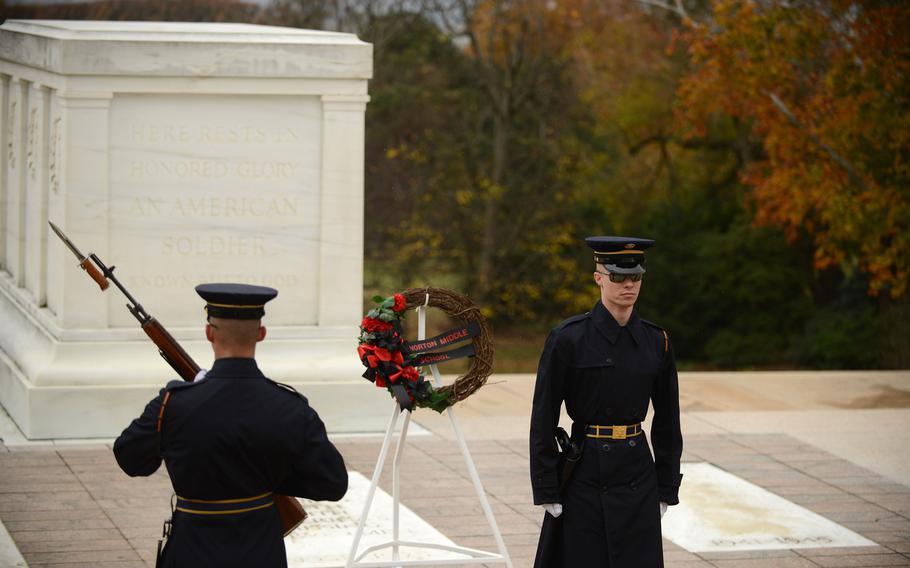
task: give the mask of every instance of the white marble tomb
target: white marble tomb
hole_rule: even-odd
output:
[[[29,439],[115,436],[173,374],[125,308],[126,299],[113,287],[103,293],[76,265],[76,259],[48,229],[48,219],[60,226],[83,251],[99,254],[152,316],[157,317],[203,367],[210,366],[211,351],[201,332],[205,314],[192,286],[202,282],[236,281],[277,287],[280,295],[266,307],[269,335],[256,355],[265,374],[302,389],[333,431],[381,429],[389,412],[384,394],[364,384],[354,348],[362,306],[364,117],[373,48],[350,34],[237,24],[7,20],[0,31],[0,402]]]

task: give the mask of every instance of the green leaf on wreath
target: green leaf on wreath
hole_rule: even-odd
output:
[[[380,312],[378,309],[372,309],[368,312],[367,317],[370,318],[375,319],[379,318]]]
[[[425,408],[429,408],[439,413],[444,412],[451,404],[449,401],[449,395],[437,391],[433,391],[427,400],[418,405]]]
[[[378,315],[378,319],[381,321],[391,323],[395,322],[397,319],[397,315],[389,312],[384,311]]]
[[[378,303],[382,302],[385,298],[383,296],[379,295],[375,295],[371,298],[374,303]]]

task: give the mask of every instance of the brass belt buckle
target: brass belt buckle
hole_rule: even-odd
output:
[[[621,425],[612,427],[613,435],[613,439],[619,440],[623,440],[627,438],[627,425]]]

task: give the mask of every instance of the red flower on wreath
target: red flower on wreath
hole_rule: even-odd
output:
[[[403,355],[398,351],[392,353],[387,349],[372,345],[362,344],[358,346],[358,354],[362,361],[365,355],[367,364],[371,368],[378,366],[380,362],[393,362],[397,364],[403,363]]]
[[[408,366],[402,367],[398,365],[398,371],[388,376],[389,381],[393,383],[397,382],[399,379],[403,379],[412,383],[416,383],[420,376],[416,368],[412,366]]]
[[[394,304],[392,308],[394,312],[401,312],[405,310],[406,306],[406,301],[405,297],[401,294],[394,294]]]
[[[403,369],[404,378],[413,383],[415,383],[419,380],[420,376],[419,372],[416,368],[412,366],[408,366]]]
[[[361,328],[366,331],[371,333],[374,332],[382,332],[391,330],[393,326],[391,323],[380,321],[382,320],[366,317],[361,321]]]

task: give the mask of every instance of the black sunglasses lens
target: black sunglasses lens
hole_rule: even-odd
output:
[[[627,278],[634,282],[637,282],[641,280],[643,275],[641,273],[635,274],[627,274],[609,273],[609,278],[611,282],[616,283],[620,283],[624,282]]]

